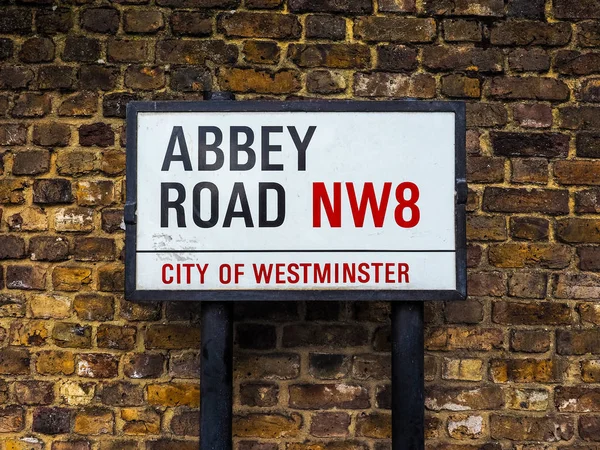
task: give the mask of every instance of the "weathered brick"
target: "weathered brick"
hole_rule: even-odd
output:
[[[586,441],[593,441],[598,442],[599,438],[598,438],[600,431],[600,416],[580,416],[578,426],[579,433],[582,439]]]
[[[49,66],[41,66],[38,71],[37,83],[39,90],[52,90],[56,89],[65,90],[72,90],[76,84],[75,68],[61,65],[51,65]]]
[[[555,405],[558,411],[563,412],[600,412],[600,389],[595,389],[573,386],[560,386],[555,389]]]
[[[168,384],[151,384],[147,386],[147,397],[149,405],[166,406],[187,406],[196,408],[199,406],[200,396],[199,386],[196,384],[172,383]]]
[[[577,19],[600,18],[600,5],[594,0],[583,0],[576,2],[572,2],[568,0],[556,0],[553,2],[554,12],[555,16],[560,19]]]
[[[219,15],[217,24],[218,30],[226,36],[231,37],[246,37],[285,39],[296,39],[300,37],[301,31],[301,26],[297,17],[289,14],[269,13],[237,12],[230,12]]]
[[[403,45],[393,44],[385,44],[377,47],[377,69],[384,71],[395,72],[395,71],[404,72],[409,72],[415,70],[418,64],[417,59],[417,51],[414,49]]]
[[[59,7],[55,9],[40,9],[36,11],[35,20],[36,29],[39,33],[47,35],[53,35],[59,33],[67,33],[73,26],[73,12],[71,8]]]
[[[455,74],[443,76],[441,80],[442,82],[441,93],[449,97],[460,98],[479,98],[481,95],[481,88],[479,78]]]
[[[504,15],[504,2],[501,0],[479,0],[475,2],[468,0],[424,0],[424,9],[429,14],[441,15],[464,16],[500,17]]]
[[[569,243],[600,243],[600,222],[594,219],[571,218],[558,221],[555,229],[556,236],[559,241]]]
[[[55,225],[56,231],[78,232],[83,231],[91,231],[94,229],[93,218],[93,209],[76,207],[74,208],[63,208],[56,211],[55,216]]]
[[[15,152],[13,160],[13,175],[37,175],[45,173],[50,169],[50,153],[46,150],[33,150],[29,151]]]
[[[572,322],[570,305],[562,303],[500,302],[495,302],[493,306],[492,318],[494,322],[507,325],[567,325]]]
[[[0,204],[20,204],[25,203],[24,190],[28,184],[24,181],[16,179],[4,179],[0,181]]]
[[[369,42],[379,42],[383,41],[405,43],[428,43],[433,41],[436,35],[436,25],[434,20],[430,18],[409,18],[389,16],[368,16],[356,19],[354,25],[354,33],[355,37],[361,40]]]
[[[22,124],[12,123],[5,123],[0,126],[0,145],[21,145],[26,143],[27,137],[27,126]]]
[[[171,28],[174,35],[191,36],[208,36],[212,33],[213,29],[212,21],[210,15],[199,11],[174,11],[170,18]]]
[[[600,175],[600,161],[580,161],[572,160],[570,161],[557,161],[554,166],[554,176],[558,183],[566,185],[596,185],[600,184],[600,180],[598,178]]]
[[[256,353],[244,353],[235,357],[234,371],[237,377],[248,379],[270,380],[285,379],[293,379],[298,377],[300,372],[300,360],[299,355],[290,353],[260,354]]]
[[[11,347],[0,349],[0,374],[5,375],[28,375],[30,372],[30,365],[31,357],[29,352],[25,348]]]
[[[536,100],[563,101],[568,99],[570,95],[570,91],[568,86],[563,81],[551,78],[533,77],[517,78],[519,77],[494,77],[488,85],[488,95],[494,98],[504,100]]]
[[[318,379],[337,379],[342,378],[348,374],[350,370],[350,358],[345,355],[340,354],[322,353],[309,353],[309,373],[314,377]]]
[[[164,19],[162,11],[129,9],[124,11],[123,20],[123,28],[126,33],[134,33],[147,34],[154,33],[164,28]]]
[[[369,66],[370,62],[370,53],[367,46],[360,44],[291,44],[288,48],[288,58],[300,67],[319,67],[342,68],[365,68]]]
[[[568,199],[568,192],[563,190],[539,189],[507,189],[491,187],[485,189],[483,200],[483,210],[491,212],[519,212],[521,213],[534,212],[544,213],[554,215],[568,214],[569,210]]]
[[[559,274],[554,280],[554,295],[558,298],[565,298],[586,299],[598,297],[600,294],[600,277],[590,274],[564,273],[566,274]]]
[[[490,418],[490,429],[491,437],[495,439],[503,439],[547,442],[568,441],[574,436],[574,427],[572,419],[566,416],[554,416],[536,417],[520,416],[517,421],[514,416],[504,415],[492,414]]]
[[[72,353],[62,351],[51,350],[47,351],[43,351],[38,354],[35,365],[36,365],[36,370],[39,374],[48,375],[70,375],[74,373],[75,369],[74,357]]]
[[[432,76],[425,74],[418,74],[413,76],[395,73],[379,72],[365,73],[359,72],[354,74],[354,94],[359,97],[378,97],[401,98],[405,97],[420,98],[434,98],[436,89],[436,80]]]
[[[156,62],[178,64],[184,61],[188,64],[195,65],[202,65],[208,60],[220,65],[233,63],[237,60],[238,52],[237,47],[220,40],[209,40],[197,41],[174,39],[166,39],[158,42],[156,48]]]
[[[474,20],[460,19],[447,19],[443,21],[443,27],[444,39],[448,42],[480,42],[482,39],[482,28],[480,23]]]
[[[477,388],[467,387],[453,387],[431,386],[426,389],[425,407],[429,410],[433,411],[452,410],[492,410],[504,407],[504,397],[501,389],[496,386],[485,386]]]
[[[154,354],[145,353],[141,354],[131,354],[126,356],[123,362],[123,369],[124,373],[127,377],[135,379],[156,378],[161,376],[164,370],[164,357],[160,354]]]
[[[354,1],[342,0],[289,0],[288,5],[291,11],[300,13],[307,12],[343,13],[348,15],[363,14],[367,14],[373,12],[373,5],[371,0],[358,0]]]
[[[344,18],[332,15],[318,14],[311,14],[306,17],[305,24],[305,34],[307,38],[337,40],[343,40],[346,36],[346,22]]]
[[[0,60],[6,60],[10,58],[13,54],[14,48],[14,44],[12,40],[7,38],[1,38],[0,41]]]
[[[25,93],[20,95],[15,99],[13,108],[10,114],[14,117],[23,118],[34,118],[47,116],[51,109],[51,98],[47,94]]]
[[[567,23],[547,23],[532,21],[509,21],[496,24],[491,31],[490,40],[493,45],[524,46],[534,45],[555,46],[563,46],[569,42],[571,35],[571,26]]]
[[[114,34],[119,30],[120,15],[117,9],[106,7],[95,7],[91,8],[87,8],[80,13],[80,24],[82,29],[93,32],[107,34]]]
[[[72,412],[70,409],[57,407],[50,408],[46,407],[39,408],[36,408],[33,413],[33,420],[32,431],[43,434],[52,435],[69,433],[71,429]]]
[[[559,109],[560,126],[563,128],[575,130],[600,130],[600,107],[594,106],[570,106],[568,107],[564,107]]]
[[[469,215],[467,218],[467,238],[471,241],[501,241],[506,240],[507,234],[506,219],[502,216],[477,216]]]
[[[445,304],[444,313],[445,319],[447,323],[458,324],[456,323],[471,324],[480,323],[483,319],[484,312],[483,309],[483,304],[480,300],[470,299],[468,301],[462,302],[449,302]]]
[[[108,348],[122,350],[131,350],[134,348],[136,341],[136,336],[137,332],[136,327],[107,325],[99,325],[97,333],[97,344],[99,348]]]
[[[456,359],[444,358],[442,373],[442,378],[449,380],[474,381],[481,381],[482,377],[481,372],[482,372],[483,364],[482,360],[476,359]]]
[[[600,351],[600,330],[596,329],[576,330],[570,330],[558,329],[556,332],[556,350],[559,355],[571,355],[598,354]]]
[[[590,360],[588,361],[583,361],[581,365],[582,373],[582,378],[584,382],[593,383],[597,383],[600,378],[600,360]]]
[[[161,415],[155,409],[149,408],[144,409],[130,408],[121,409],[121,418],[124,422],[123,427],[123,432],[127,434],[143,435],[144,434],[160,434]]]
[[[54,399],[53,384],[52,382],[37,381],[23,381],[15,383],[14,389],[17,402],[23,405],[47,405],[53,403]]]
[[[15,8],[4,6],[2,15],[0,18],[0,33],[5,34],[27,34],[31,33],[33,18],[32,10],[24,8]]]
[[[489,250],[489,262],[496,267],[507,268],[540,267],[558,269],[567,267],[572,259],[572,249],[565,245],[551,244],[523,243],[507,243],[492,246]]]
[[[91,354],[81,354],[77,355],[77,362],[76,367],[78,376],[89,378],[112,378],[116,376],[118,372],[118,366],[119,360],[118,356],[107,354],[97,353]]]
[[[62,261],[68,259],[69,253],[69,241],[63,237],[55,236],[38,236],[31,238],[29,245],[29,252],[33,261]]]
[[[523,133],[493,132],[491,136],[492,145],[494,150],[494,154],[501,156],[526,157],[536,156],[549,158],[560,157],[566,157],[568,153],[570,139],[568,135],[557,133],[537,133],[533,134]]]
[[[577,133],[576,142],[576,150],[577,156],[585,158],[600,158],[600,133],[581,132],[583,133]]]
[[[23,266],[9,265],[6,269],[6,284],[7,288],[12,289],[37,290],[44,290],[46,282],[46,270],[44,267],[36,266]]]
[[[66,39],[62,57],[63,61],[84,62],[95,62],[100,58],[101,50],[101,45],[99,40],[93,38],[89,38],[81,35],[69,35]]]
[[[433,328],[427,331],[425,341],[425,345],[428,350],[457,350],[488,351],[492,349],[504,348],[504,336],[501,329],[493,328],[483,328],[479,329],[472,327],[451,327],[449,328]]]
[[[545,0],[511,0],[508,5],[507,14],[508,17],[543,20],[545,17]]]
[[[174,416],[171,422],[170,427],[174,434],[178,435],[195,436],[199,436],[199,429],[200,425],[199,416],[199,412],[195,411],[182,411]]]
[[[469,295],[474,296],[485,296],[502,297],[506,292],[506,282],[502,273],[498,272],[479,272],[475,273],[471,272],[468,276]]]
[[[49,62],[53,60],[55,55],[55,46],[53,41],[49,38],[40,37],[38,38],[31,38],[25,41],[22,45],[19,54],[19,59],[26,63],[34,63]]]
[[[554,67],[558,73],[566,75],[588,75],[600,72],[600,53],[589,52],[587,53],[582,53],[578,51],[570,50],[558,51],[554,59]]]
[[[578,22],[576,26],[577,30],[577,43],[582,47],[597,47],[600,43],[600,22],[591,20],[585,21]]]
[[[539,48],[518,48],[511,51],[508,56],[508,63],[510,68],[517,72],[545,72],[549,70],[551,65],[550,58],[546,50]]]
[[[350,409],[361,409],[368,408],[370,405],[368,390],[362,386],[342,384],[312,385],[303,384],[290,386],[289,391],[290,399],[289,403],[292,408],[303,409],[312,409],[316,408],[323,409],[337,408]]]
[[[73,197],[71,188],[71,184],[69,180],[56,178],[57,179],[39,179],[34,181],[33,188],[33,201],[36,203],[45,204],[66,203],[70,203],[73,201]]]
[[[229,91],[245,93],[263,93],[282,94],[295,92],[301,89],[299,73],[293,70],[285,69],[273,71],[255,69],[231,68],[223,67],[219,69],[218,76],[222,87]]]
[[[521,126],[527,128],[548,128],[552,126],[553,122],[552,110],[550,106],[543,104],[518,104],[513,107],[513,116],[515,121]]]
[[[151,325],[146,332],[145,343],[147,348],[153,349],[157,348],[166,349],[183,349],[197,346],[200,341],[200,332],[199,328],[179,325]]]
[[[129,66],[125,72],[125,85],[130,88],[136,90],[158,90],[165,86],[165,73],[162,68],[155,66]]]
[[[467,127],[499,127],[507,124],[508,120],[508,115],[504,105],[496,103],[467,103]]]
[[[89,435],[113,434],[114,428],[114,415],[111,411],[101,408],[88,408],[75,411],[75,415],[73,423],[73,431],[78,434]]]
[[[544,298],[546,294],[547,277],[544,273],[526,272],[517,272],[509,277],[509,295],[513,297],[530,298]]]
[[[548,168],[549,164],[547,159],[532,157],[526,157],[528,158],[511,159],[511,180],[513,183],[536,184],[547,184],[548,180]],[[510,218],[517,220],[520,218],[513,218]]]
[[[502,51],[494,48],[486,49],[476,47],[460,46],[445,47],[443,46],[430,46],[424,48],[422,53],[423,65],[427,68],[434,71],[473,71],[494,73],[503,72],[504,58]]]
[[[586,271],[600,271],[600,247],[596,246],[590,246],[588,247],[579,247],[577,251],[579,258],[579,269]]]
[[[33,71],[29,68],[18,66],[5,66],[0,67],[0,88],[5,89],[26,89],[35,78]]]
[[[38,145],[50,147],[59,147],[68,146],[71,134],[69,125],[56,122],[47,122],[49,123],[37,124],[35,125],[33,131],[33,142]]]
[[[98,90],[108,91],[114,88],[116,84],[119,72],[117,68],[113,66],[95,65],[82,65],[79,70],[79,83],[80,89],[86,89],[91,91]]]
[[[545,353],[550,349],[551,341],[550,333],[542,330],[512,330],[510,337],[510,346],[512,351],[530,353]]]
[[[278,400],[279,390],[277,385],[273,383],[242,383],[240,386],[240,400],[241,404],[248,406],[268,407],[277,405]]]

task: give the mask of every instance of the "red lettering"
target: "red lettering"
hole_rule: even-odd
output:
[[[164,264],[162,267],[162,280],[163,284],[170,284],[174,281],[172,276],[168,277],[166,273],[168,269],[172,271],[174,267],[170,264]]]
[[[403,182],[396,189],[395,194],[398,205],[395,210],[395,220],[398,225],[403,228],[413,228],[420,222],[420,211],[416,204],[419,198],[420,194],[418,187],[413,182]],[[404,209],[410,209],[411,216],[409,220],[404,220]],[[410,193],[410,197],[407,199],[403,196],[407,189]]]
[[[324,182],[315,182],[313,185],[313,228],[321,228],[321,203],[327,216],[330,226],[334,228],[338,228],[341,227],[341,182],[334,182],[333,191],[333,207]]]
[[[384,221],[391,190],[392,183],[388,182],[384,183],[381,201],[378,205],[373,183],[371,182],[364,183],[364,187],[361,195],[360,206],[358,203],[356,194],[353,183],[346,182],[346,187],[354,222],[356,227],[363,227],[366,213],[368,205],[370,207],[375,227],[379,228],[383,226]]]
[[[257,265],[253,263],[253,268],[255,279],[257,283],[263,283],[269,284],[270,282],[272,271],[272,264],[267,265],[263,264],[259,264],[257,271]]]
[[[399,263],[398,266],[398,281],[399,283],[406,282],[404,283],[409,283],[409,273],[408,275],[409,269],[409,265],[406,263]]]

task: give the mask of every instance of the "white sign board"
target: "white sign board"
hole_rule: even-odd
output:
[[[135,102],[128,107],[127,233],[126,282],[129,299],[216,300],[271,299],[456,299],[465,297],[465,277],[464,192],[464,110],[462,104],[401,102],[252,102],[149,103]]]

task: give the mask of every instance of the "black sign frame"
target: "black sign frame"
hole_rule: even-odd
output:
[[[326,301],[388,301],[465,300],[467,296],[466,250],[466,208],[467,194],[466,171],[466,110],[464,102],[416,101],[409,100],[389,101],[318,100],[296,101],[235,101],[225,100],[198,102],[170,101],[154,102],[130,102],[127,106],[126,185],[125,223],[126,227],[125,252],[125,299],[132,301],[283,301],[321,300]],[[292,289],[214,290],[136,290],[137,223],[136,218],[137,194],[137,114],[141,112],[453,112],[455,116],[455,242],[456,290],[349,290],[333,289],[297,290]]]

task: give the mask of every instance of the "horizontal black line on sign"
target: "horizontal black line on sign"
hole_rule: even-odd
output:
[[[456,253],[456,250],[358,250],[349,249],[345,250],[137,250],[137,253]]]

